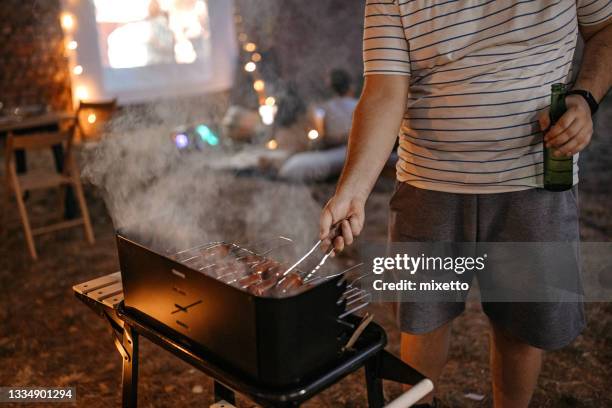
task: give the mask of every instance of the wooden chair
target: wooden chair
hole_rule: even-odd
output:
[[[80,178],[80,173],[72,152],[73,138],[76,124],[73,120],[71,126],[65,131],[32,134],[15,136],[11,133],[8,134],[5,153],[6,172],[8,180],[9,194],[12,190],[15,196],[29,251],[33,259],[38,259],[34,241],[34,236],[51,232],[58,230],[83,225],[87,241],[92,245],[95,241],[93,232]],[[58,187],[63,188],[69,185],[73,186],[81,212],[81,218],[68,220],[32,229],[30,223],[23,197],[25,191]],[[15,150],[35,150],[50,149],[53,145],[63,144],[65,148],[63,170],[61,174],[54,171],[50,171],[42,174],[35,172],[24,174],[18,174],[16,168],[14,157]]]
[[[117,99],[98,102],[89,102],[79,101],[79,105],[76,112],[77,122],[77,133],[75,137],[77,142],[88,141],[94,141],[99,139],[103,129],[103,125],[110,119],[117,109]]]

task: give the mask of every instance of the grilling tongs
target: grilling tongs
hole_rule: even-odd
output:
[[[288,274],[296,268],[303,262],[321,245],[323,241],[320,238],[309,251],[290,267],[283,273],[283,279],[279,280],[278,284],[280,284]],[[319,263],[305,276],[304,280],[308,280],[317,270],[321,268],[328,258],[334,253],[333,245],[331,249],[327,251]],[[342,219],[331,226],[330,230],[329,237],[333,244],[333,240],[337,237],[341,235],[341,223],[346,219]]]

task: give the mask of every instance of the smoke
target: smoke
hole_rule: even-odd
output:
[[[318,236],[318,220],[321,204],[313,199],[309,188],[210,170],[211,162],[228,159],[232,152],[213,151],[188,154],[179,153],[169,138],[175,126],[199,123],[219,123],[228,105],[228,95],[217,95],[155,103],[143,108],[129,108],[109,127],[107,136],[86,159],[83,175],[101,190],[116,228],[147,239],[157,249],[169,252],[216,240],[265,245],[265,240],[281,234],[295,240],[295,253],[303,252],[315,242]],[[361,74],[361,29],[364,4],[334,0],[323,0],[315,7],[299,0],[236,0],[235,4],[242,17],[243,28],[251,41],[255,41],[264,58],[259,68],[273,95],[283,92],[283,83],[294,82],[307,104],[325,97],[327,91],[326,78],[332,68],[346,68],[356,81]],[[235,88],[231,91],[233,102],[244,105],[249,96],[254,97],[250,77],[238,72]]]
[[[214,123],[216,116],[226,108],[227,102],[222,95],[217,94],[188,103],[156,103],[144,108],[127,110],[109,125],[107,134],[94,150],[87,154],[82,175],[100,189],[112,218],[115,228],[141,240],[157,250],[169,253],[213,241],[229,241],[257,247],[258,251],[275,244],[273,238],[282,235],[295,240],[292,256],[315,242],[318,235],[318,216],[321,206],[313,199],[309,187],[275,182],[252,176],[237,176],[231,172],[211,170],[211,165],[228,160],[236,149],[180,152],[169,137],[177,124],[202,123]],[[200,115],[191,114],[185,105],[197,106]]]

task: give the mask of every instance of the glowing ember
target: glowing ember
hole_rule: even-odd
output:
[[[254,62],[260,62],[262,58],[261,54],[257,53],[253,53],[251,57],[251,60]]]

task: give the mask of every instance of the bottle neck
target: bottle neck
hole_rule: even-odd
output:
[[[566,96],[564,92],[553,92],[552,95],[551,100],[550,113],[550,117],[552,124],[556,123],[567,110],[565,102],[565,96]]]

